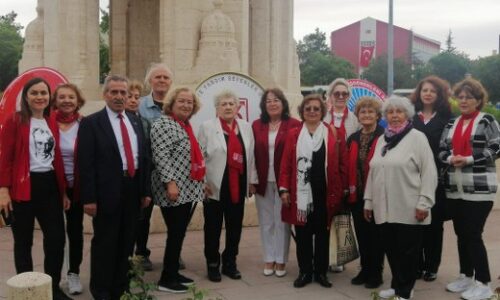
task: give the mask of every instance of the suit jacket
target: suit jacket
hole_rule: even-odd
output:
[[[97,213],[113,213],[116,208],[120,206],[122,185],[123,169],[123,165],[118,146],[117,140],[114,133],[105,107],[104,109],[85,118],[81,122],[78,134],[79,143],[77,149],[80,184],[80,199],[84,204],[97,203]],[[150,196],[150,183],[149,158],[147,149],[141,120],[133,114],[126,112],[137,136],[139,153],[139,170],[135,176],[139,176],[139,189],[141,197]],[[141,199],[137,198],[138,204]]]
[[[213,193],[209,198],[216,200],[220,200],[220,189],[227,161],[227,145],[219,118],[216,118],[205,122],[200,126],[198,136],[198,141],[204,153],[206,168],[206,182],[211,189]],[[247,184],[254,184],[258,183],[254,159],[254,138],[250,124],[245,121],[240,119],[236,119],[243,142],[246,155],[246,167]],[[246,193],[248,196],[248,186]]]

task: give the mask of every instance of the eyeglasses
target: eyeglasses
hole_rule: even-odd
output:
[[[341,92],[337,91],[333,93],[334,97],[339,98],[342,96],[342,98],[345,98],[349,96],[349,92],[344,92],[346,91]]]
[[[476,98],[472,96],[466,95],[468,96],[457,97],[457,99],[456,97],[457,101],[461,101],[476,100]]]
[[[304,110],[306,112],[318,112],[322,109],[320,107],[316,106],[307,106],[309,107],[305,107]]]

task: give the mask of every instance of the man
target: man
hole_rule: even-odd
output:
[[[78,132],[78,163],[81,186],[81,200],[83,201],[85,213],[93,217],[93,226],[94,234],[91,245],[91,267],[90,290],[95,300],[118,299],[128,288],[129,281],[127,275],[129,268],[128,256],[132,253],[135,235],[135,228],[140,209],[150,204],[149,162],[142,125],[138,117],[124,111],[128,91],[126,78],[114,75],[106,78],[103,91],[106,108],[83,119]]]

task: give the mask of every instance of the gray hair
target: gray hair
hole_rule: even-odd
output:
[[[151,88],[149,83],[153,73],[158,70],[164,70],[173,80],[173,74],[169,67],[166,64],[162,63],[152,63],[148,69],[144,80],[144,84],[147,89]]]
[[[346,79],[342,78],[338,78],[336,79],[330,83],[330,84],[327,91],[327,97],[329,97],[332,95],[333,91],[336,86],[341,85],[345,86],[348,90],[350,95],[352,95],[352,89],[349,83]]]
[[[234,92],[227,90],[216,95],[214,101],[214,106],[217,108],[222,99],[229,99],[227,98],[233,99],[236,105],[239,105],[239,99]]]
[[[414,106],[410,101],[408,98],[395,95],[391,95],[390,97],[386,98],[382,108],[383,115],[386,119],[387,115],[387,110],[390,108],[396,108],[401,109],[406,112],[405,113],[409,121],[415,114],[415,110]]]
[[[110,82],[125,82],[128,86],[129,79],[128,81],[127,77],[119,75],[109,75],[105,78],[103,86],[103,93],[105,93],[109,90],[109,86]]]

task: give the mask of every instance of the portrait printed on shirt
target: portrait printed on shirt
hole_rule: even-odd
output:
[[[32,138],[34,142],[35,152],[35,157],[40,163],[44,164],[52,161],[53,159],[55,142],[53,137],[50,131],[45,128],[36,127],[32,129]]]

